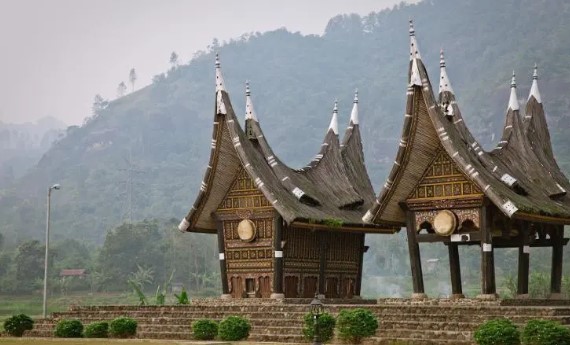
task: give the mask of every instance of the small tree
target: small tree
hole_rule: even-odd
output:
[[[318,339],[323,343],[329,342],[334,336],[334,330],[336,323],[334,316],[328,313],[323,313],[317,318]],[[307,313],[304,317],[304,321],[303,334],[306,340],[311,341],[314,339],[315,332],[314,317],[311,313]]]
[[[227,341],[236,341],[246,339],[249,335],[250,329],[251,331],[251,326],[248,320],[242,317],[238,316],[229,316],[220,322],[218,330],[220,339]]]
[[[177,53],[173,51],[170,56],[170,57],[169,61],[172,66],[173,69],[177,67],[178,65],[178,55]]]
[[[15,315],[5,320],[3,325],[4,329],[9,335],[17,337],[21,337],[26,330],[33,330],[34,321],[28,316],[24,314],[18,314],[20,315]]]
[[[378,321],[375,315],[369,310],[362,308],[352,309],[342,310],[337,317],[337,324],[338,334],[341,339],[348,341],[353,344],[360,344],[364,338],[372,336],[375,334],[378,327]]]
[[[510,320],[502,318],[500,319],[490,320],[478,327],[474,334],[474,340],[479,345],[520,345],[520,334],[516,326]]]
[[[192,332],[195,339],[200,340],[213,340],[218,333],[218,325],[215,321],[207,319],[202,319],[194,321],[191,325]]]
[[[130,82],[132,87],[132,91],[134,91],[135,83],[137,79],[137,72],[136,74],[135,68],[132,68],[129,73],[129,82]]]
[[[126,84],[122,81],[121,81],[118,86],[117,89],[117,98],[120,98],[124,96],[127,90],[127,88]]]
[[[525,345],[570,345],[570,330],[556,322],[549,320],[530,320],[524,327],[522,335],[522,343]]]

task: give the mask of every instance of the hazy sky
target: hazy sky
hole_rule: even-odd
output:
[[[45,116],[54,116],[69,124],[78,124],[90,114],[93,97],[98,93],[109,99],[115,98],[117,86],[122,80],[128,84],[128,71],[134,66],[138,74],[137,88],[149,84],[153,76],[167,70],[170,52],[177,51],[180,62],[187,63],[194,52],[205,48],[215,37],[221,40],[237,37],[246,32],[270,30],[283,27],[306,34],[322,34],[329,19],[337,14],[354,12],[363,15],[392,6],[401,0],[221,0],[215,1],[177,0],[0,0],[0,122],[29,122]]]

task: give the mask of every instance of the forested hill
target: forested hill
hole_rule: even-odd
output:
[[[244,80],[250,80],[254,102],[263,128],[276,152],[290,165],[301,166],[317,152],[329,120],[334,98],[339,98],[340,122],[347,123],[354,88],[360,91],[361,121],[368,167],[375,187],[379,188],[392,161],[401,129],[407,78],[408,54],[408,18],[414,18],[421,52],[434,82],[438,77],[439,49],[445,47],[449,74],[468,125],[488,148],[500,132],[508,99],[510,78],[513,68],[518,72],[519,98],[526,99],[531,81],[532,67],[536,61],[540,67],[540,85],[558,158],[565,170],[569,171],[570,139],[564,132],[570,128],[569,108],[570,68],[567,58],[570,52],[570,3],[564,0],[473,0],[469,1],[433,0],[374,13],[365,17],[342,15],[331,19],[323,36],[306,36],[281,29],[272,32],[251,34],[196,55],[191,61],[156,77],[152,85],[106,104],[99,104],[95,115],[84,126],[68,128],[66,136],[55,144],[29,173],[0,194],[0,230],[12,241],[43,233],[46,187],[53,182],[62,183],[62,189],[53,195],[54,237],[71,236],[100,243],[106,230],[124,220],[156,217],[180,220],[192,203],[208,160],[214,101],[214,51],[219,51],[225,79],[235,110],[244,110]]]

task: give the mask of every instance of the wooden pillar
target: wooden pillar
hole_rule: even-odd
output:
[[[222,298],[231,298],[231,294],[230,294],[227,274],[227,270],[225,256],[224,234],[223,221],[219,220],[216,220],[217,233],[218,241],[219,259],[220,265],[220,270],[222,285]]]
[[[406,214],[407,239],[409,251],[413,286],[413,298],[424,298],[426,297],[424,289],[423,275],[422,270],[421,259],[419,245],[417,240],[416,231],[415,217],[414,213],[408,210]]]
[[[563,242],[564,230],[563,226],[556,225],[551,227],[552,231],[550,236],[553,244],[552,253],[551,281],[551,298],[555,298],[557,299],[561,297],[562,268],[563,260]]]
[[[324,297],[325,293],[325,283],[326,261],[326,254],[327,246],[325,238],[326,232],[317,232],[317,238],[319,242],[319,256],[320,260],[319,265],[318,293],[320,295]]]
[[[359,246],[360,254],[358,271],[355,283],[354,294],[356,296],[360,296],[361,290],[362,281],[363,261],[364,254],[367,250],[367,248],[365,245],[365,234],[361,234],[361,241]]]
[[[279,215],[276,214],[273,221],[274,235],[274,258],[273,281],[273,290],[270,298],[280,299],[284,298],[283,287],[283,250],[282,246],[283,230],[283,218]]]
[[[482,206],[480,215],[481,245],[481,298],[492,298],[496,297],[495,273],[494,260],[494,256],[492,240],[491,225],[491,216],[490,207],[487,202]]]
[[[519,245],[518,266],[517,293],[517,297],[528,297],[529,275],[529,256],[530,252],[529,239],[529,223],[525,221],[521,221],[520,227],[521,241]]]
[[[458,244],[453,242],[448,244],[449,261],[451,282],[452,288],[452,298],[463,298],[464,296],[462,290],[460,263],[458,248]]]

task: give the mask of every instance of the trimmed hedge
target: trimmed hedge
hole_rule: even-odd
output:
[[[238,316],[229,316],[220,322],[218,330],[218,334],[221,340],[230,341],[236,341],[246,339],[249,335],[250,329],[251,331],[251,326],[248,320],[242,317]]]
[[[108,322],[102,321],[104,322],[94,322],[86,326],[85,329],[84,334],[86,338],[108,338],[108,334],[109,326]]]
[[[484,323],[477,328],[474,334],[474,340],[479,345],[520,345],[520,333],[516,326],[508,319],[501,318],[499,319],[491,320]]]
[[[137,321],[131,318],[125,317],[120,317],[115,319],[110,323],[109,328],[109,335],[116,338],[127,338],[136,336],[137,326]]]
[[[317,323],[318,329],[319,339],[321,343],[325,343],[330,341],[334,336],[334,329],[336,324],[336,320],[333,315],[328,313],[324,313],[319,316]],[[304,316],[304,323],[303,334],[306,340],[313,341],[315,333],[314,330],[314,317],[310,312]]]
[[[54,334],[56,337],[65,338],[81,338],[83,333],[83,325],[80,320],[68,319],[62,319],[57,323]]]
[[[34,321],[28,316],[24,314],[20,314],[18,315],[14,315],[4,321],[3,325],[4,329],[9,335],[17,337],[21,337],[26,330],[33,330]]]
[[[522,343],[525,345],[570,345],[570,331],[569,329],[554,321],[546,320],[529,320],[525,326],[522,333]]]
[[[360,344],[364,338],[373,336],[378,328],[378,321],[375,315],[369,310],[361,308],[357,308],[355,309],[351,309],[341,310],[337,318],[337,328],[339,337],[343,340],[348,341],[353,344]]]
[[[198,340],[214,340],[218,333],[218,325],[215,321],[207,319],[200,319],[192,322],[191,326],[194,338]]]

